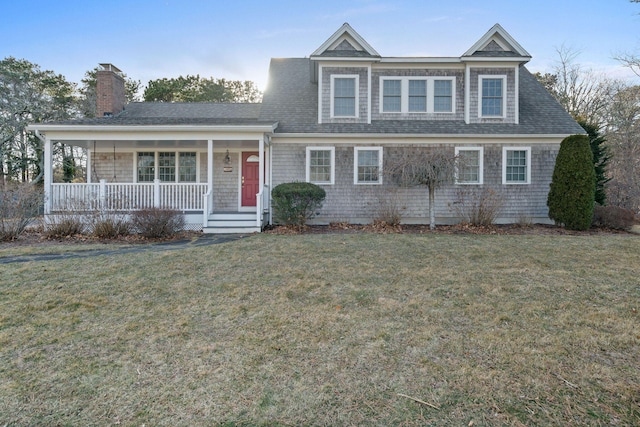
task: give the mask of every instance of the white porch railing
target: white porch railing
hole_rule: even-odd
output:
[[[262,227],[264,224],[264,216],[265,212],[269,210],[269,197],[270,193],[269,186],[265,184],[263,187],[263,190],[256,195],[256,223],[257,227]]]
[[[157,181],[150,183],[108,183],[102,181],[98,183],[91,183],[51,184],[50,203],[51,211],[69,211],[105,209],[110,210],[136,210],[154,207],[158,207],[183,211],[198,211],[203,210],[203,194],[207,193],[208,188],[207,184],[195,183],[164,183]]]

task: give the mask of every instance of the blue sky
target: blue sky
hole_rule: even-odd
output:
[[[533,57],[528,66],[531,71],[551,71],[558,58],[556,49],[563,45],[581,52],[576,61],[584,66],[614,77],[637,80],[631,72],[621,67],[612,57],[623,51],[640,53],[640,5],[626,0],[460,0],[454,1],[412,0],[298,1],[190,0],[56,0],[0,0],[3,23],[0,27],[0,58],[11,56],[25,59],[66,76],[69,81],[79,82],[86,71],[104,62],[110,62],[144,85],[151,79],[191,74],[254,81],[264,90],[270,57],[307,57],[346,21],[383,56],[460,56],[496,23],[500,23]]]

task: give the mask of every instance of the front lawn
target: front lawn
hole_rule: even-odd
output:
[[[639,425],[640,416],[640,237],[626,234],[593,236],[397,234],[262,235],[225,244],[168,251],[6,264],[0,276],[0,426],[29,425],[265,426],[278,425],[416,425]]]

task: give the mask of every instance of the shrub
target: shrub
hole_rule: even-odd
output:
[[[82,217],[76,214],[62,214],[50,217],[45,227],[45,236],[52,238],[72,236],[79,234],[83,234],[85,230],[85,225]]]
[[[504,198],[502,194],[490,188],[483,188],[479,190],[469,187],[458,190],[456,199],[454,203],[456,213],[463,221],[476,226],[485,226],[492,225],[495,221],[504,205]]]
[[[131,231],[131,224],[123,217],[118,215],[108,214],[101,214],[94,219],[91,226],[93,235],[98,238],[109,239],[115,238],[122,236],[129,235]]]
[[[306,225],[306,221],[316,215],[318,209],[320,209],[326,196],[325,190],[315,184],[302,182],[293,182],[291,183],[284,183],[277,186],[272,190],[272,203],[275,222],[280,224],[302,226]]]
[[[12,240],[18,237],[25,229],[40,213],[44,200],[43,194],[41,189],[35,185],[24,183],[6,183],[0,191],[0,241],[8,240]]]
[[[398,202],[397,197],[393,194],[386,197],[382,197],[378,200],[377,211],[374,219],[374,223],[383,223],[394,227],[400,225],[402,217],[402,215],[398,206]]]
[[[635,215],[633,211],[625,208],[614,206],[595,206],[594,208],[592,225],[595,227],[601,227],[620,230],[630,230],[635,222]]]
[[[185,222],[184,217],[180,211],[170,209],[158,208],[148,208],[133,212],[131,216],[131,225],[133,229],[143,236],[149,238],[164,238],[173,236],[184,229]]]
[[[589,138],[585,135],[573,135],[564,139],[561,143],[557,157],[547,201],[549,209],[549,217],[558,224],[563,224],[566,229],[585,230],[589,228],[592,222],[595,194],[595,183],[596,179],[592,153],[589,143]]]

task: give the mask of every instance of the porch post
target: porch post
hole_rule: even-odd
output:
[[[262,226],[263,214],[264,208],[263,204],[264,198],[264,185],[265,165],[264,134],[259,139],[259,192],[261,199],[257,204],[258,207],[257,212],[257,226],[261,228]]]
[[[91,170],[92,166],[91,161],[92,156],[92,152],[91,148],[88,148],[87,151],[86,172],[86,183],[91,184],[92,182],[92,175]]]
[[[204,207],[206,211],[205,210],[205,215],[208,215],[208,213],[213,211],[213,192],[214,170],[213,139],[208,139],[207,162],[208,166],[207,171],[208,171],[207,182],[208,186],[207,191],[209,195],[208,202],[208,206]]]
[[[52,194],[52,189],[51,185],[53,181],[52,154],[52,142],[49,138],[45,136],[44,147],[44,212],[45,216],[51,214],[52,200],[51,201]]]
[[[161,203],[160,202],[160,179],[154,179],[154,190],[153,188],[154,193],[154,197],[153,206],[156,208],[160,208]]]

